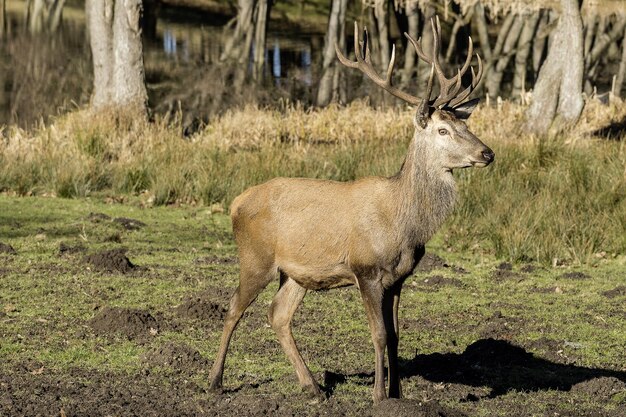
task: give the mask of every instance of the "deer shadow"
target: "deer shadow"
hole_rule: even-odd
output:
[[[454,383],[477,387],[491,387],[491,392],[485,398],[494,398],[505,394],[509,391],[531,391],[552,390],[569,391],[575,384],[601,377],[614,377],[626,383],[626,372],[555,363],[538,357],[522,348],[514,345],[507,341],[489,338],[479,340],[471,344],[461,353],[444,353],[418,354],[412,359],[400,360],[401,378],[405,379],[420,376],[429,381],[437,383]],[[344,383],[349,379],[361,379],[361,383],[369,385],[373,384],[373,373],[342,374],[326,371],[324,378],[324,389],[330,397],[338,384]]]
[[[489,386],[492,390],[488,397],[493,398],[505,394],[510,390],[523,391],[557,390],[568,391],[577,383],[601,377],[614,377],[626,383],[626,372],[555,363],[538,357],[522,348],[514,345],[507,341],[489,338],[479,340],[471,344],[461,353],[436,353],[419,355],[401,364],[401,378],[407,378],[418,375],[432,382],[447,383],[457,383],[472,386]]]

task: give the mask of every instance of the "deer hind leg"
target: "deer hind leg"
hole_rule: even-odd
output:
[[[233,332],[248,306],[253,302],[270,281],[276,277],[276,273],[273,267],[260,268],[252,269],[241,264],[240,283],[233,295],[230,301],[230,306],[225,318],[223,332],[221,337],[220,346],[209,376],[211,390],[218,391],[222,389],[222,383],[224,367],[226,356]]]
[[[300,384],[302,388],[313,396],[319,398],[323,398],[322,392],[300,354],[292,335],[291,324],[292,317],[303,299],[307,290],[285,275],[281,273],[281,282],[280,287],[273,300],[269,310],[268,318],[271,325],[277,335],[279,341],[289,360],[294,367]]]
[[[401,398],[402,393],[399,374],[398,359],[399,330],[398,323],[398,310],[402,283],[396,283],[393,287],[386,291],[384,295],[384,319],[387,336],[388,372],[389,398]]]

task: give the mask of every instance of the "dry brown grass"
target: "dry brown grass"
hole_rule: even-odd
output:
[[[191,138],[182,139],[180,125],[158,120],[154,123],[81,111],[58,118],[52,125],[30,132],[13,127],[5,128],[0,148],[0,189],[22,195],[43,194],[65,197],[81,197],[96,193],[141,195],[145,204],[191,203],[228,205],[233,198],[247,187],[280,176],[349,180],[368,175],[392,175],[398,170],[412,134],[412,109],[377,110],[357,102],[345,107],[335,106],[317,110],[307,110],[286,104],[282,110],[266,110],[252,106],[226,113]],[[548,137],[538,138],[524,133],[523,107],[504,102],[500,108],[480,107],[469,121],[471,129],[495,150],[498,162],[487,170],[469,170],[458,173],[461,202],[447,229],[451,245],[494,252],[502,258],[551,262],[555,259],[589,262],[599,252],[616,253],[626,251],[626,153],[624,139],[626,108],[621,101],[614,101],[609,107],[590,100],[579,124],[569,131]],[[613,140],[605,140],[596,134],[613,123]]]

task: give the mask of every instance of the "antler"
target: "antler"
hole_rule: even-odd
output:
[[[431,25],[433,33],[433,53],[432,58],[428,57],[423,51],[420,44],[420,40],[416,41],[407,33],[404,34],[412,44],[415,49],[418,56],[426,62],[434,66],[440,86],[440,91],[439,95],[432,104],[433,107],[442,107],[444,106],[453,108],[463,102],[477,86],[483,74],[482,60],[478,54],[476,54],[478,62],[478,74],[475,73],[471,63],[473,52],[473,41],[469,36],[468,54],[464,64],[453,78],[449,79],[446,77],[439,62],[439,56],[441,40],[441,31],[439,17],[431,18]],[[462,78],[469,68],[471,68],[472,80],[471,84],[459,94],[459,91],[462,86]]]
[[[364,29],[363,41],[359,41],[358,34],[358,26],[355,20],[354,27],[354,45],[356,61],[352,61],[345,57],[336,42],[335,47],[337,56],[341,63],[349,67],[358,69],[371,79],[375,83],[391,94],[413,105],[423,105],[424,101],[428,102],[431,94],[432,86],[433,70],[431,72],[426,99],[422,99],[416,96],[411,95],[397,88],[392,85],[392,77],[395,61],[395,45],[392,45],[392,51],[390,61],[386,71],[385,79],[381,77],[374,68],[372,64],[368,42],[368,34],[366,29]]]
[[[423,107],[449,107],[453,108],[461,103],[468,97],[478,84],[483,73],[483,68],[480,56],[476,54],[478,61],[478,75],[471,66],[473,50],[473,43],[471,37],[469,38],[468,55],[464,64],[457,72],[455,76],[449,79],[445,75],[439,62],[439,56],[441,40],[441,31],[439,17],[431,18],[431,25],[434,37],[432,58],[426,55],[421,48],[420,40],[416,41],[406,32],[405,35],[415,49],[418,56],[427,63],[431,65],[431,70],[428,82],[426,97],[422,99],[400,90],[392,85],[392,75],[395,62],[395,45],[392,45],[391,59],[387,68],[385,78],[381,77],[374,68],[371,62],[367,30],[364,29],[363,41],[359,41],[357,23],[354,24],[354,45],[356,61],[352,61],[345,57],[336,42],[335,47],[338,58],[341,63],[349,67],[358,69],[378,85],[391,94],[411,104]],[[470,67],[473,81],[466,89],[459,93],[462,86],[462,77]],[[438,97],[431,101],[430,97],[432,90],[434,73],[438,79],[440,90]]]

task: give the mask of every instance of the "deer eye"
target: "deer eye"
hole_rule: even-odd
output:
[[[449,133],[447,129],[442,128],[438,130],[438,133],[443,136],[448,135]]]

